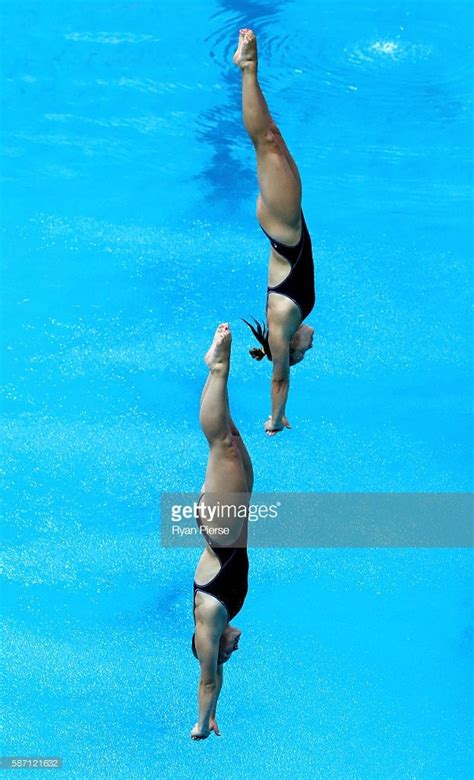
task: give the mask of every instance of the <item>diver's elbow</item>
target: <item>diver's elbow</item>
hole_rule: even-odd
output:
[[[214,678],[214,680],[210,679],[200,680],[200,686],[204,691],[209,692],[211,693],[215,691],[217,687],[217,682]]]
[[[289,382],[289,380],[288,376],[274,375],[272,378],[272,384],[278,388],[279,389],[281,389],[288,386]]]

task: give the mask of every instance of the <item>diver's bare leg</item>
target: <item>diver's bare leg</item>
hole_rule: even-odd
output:
[[[227,384],[230,366],[231,334],[227,323],[221,323],[216,330],[212,344],[204,358],[209,370],[209,374],[206,380],[201,398],[200,411],[200,424],[210,446],[216,441],[230,435],[227,396]]]
[[[228,391],[227,392],[227,385],[225,395],[227,415],[230,432],[241,453],[243,465],[245,471],[248,489],[248,492],[251,493],[253,488],[254,478],[254,473],[250,457],[239,431],[236,426],[232,418],[230,410]],[[210,378],[212,374],[210,373],[207,379],[202,392],[200,405],[202,406],[203,400],[206,394],[209,384]]]
[[[246,477],[249,495],[252,493],[254,480],[254,475],[252,463],[248,452],[244,442],[230,414],[230,409],[229,412],[229,422],[232,436],[236,445],[239,448]]]
[[[201,395],[200,402],[200,407],[202,406],[203,400],[209,386],[210,374],[209,374],[204,385]]]
[[[245,29],[240,31],[238,48],[234,56],[234,61],[242,70],[242,103],[244,123],[254,145],[257,159],[257,171],[260,193],[257,205],[257,213],[262,226],[299,232],[301,221],[301,181],[297,167],[288,149],[280,132],[272,118],[257,78],[257,52],[255,36],[251,30]]]
[[[210,372],[201,402],[200,413],[200,421],[202,429],[208,441],[210,449],[205,480],[206,492],[248,493],[248,486],[240,448],[236,445],[230,424],[227,391],[227,382],[229,373],[230,361],[231,335],[227,324],[218,326],[212,345],[206,356],[205,360]]]
[[[254,480],[254,475],[252,463],[249,454],[238,429],[237,428],[232,418],[230,410],[228,393],[226,387],[226,405],[230,432],[236,444],[240,451],[245,472],[249,495],[252,492]],[[210,373],[203,388],[201,396],[201,406],[208,388],[211,375]],[[205,492],[205,485],[203,485],[202,492]]]

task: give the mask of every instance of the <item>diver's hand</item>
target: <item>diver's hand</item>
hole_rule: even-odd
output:
[[[211,716],[209,720],[209,725],[210,731],[215,733],[217,736],[221,736],[218,725],[215,719]]]
[[[271,414],[267,420],[264,424],[264,429],[268,436],[272,436],[286,428],[290,429],[291,426],[285,415],[282,416],[280,424],[274,424]]]
[[[198,727],[198,723],[196,723],[192,730],[190,735],[193,740],[201,740],[205,739],[209,736],[210,732],[209,728],[201,729]]]

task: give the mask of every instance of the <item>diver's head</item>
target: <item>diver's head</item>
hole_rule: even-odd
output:
[[[305,324],[301,324],[293,336],[290,342],[290,346],[289,361],[290,365],[295,365],[303,360],[307,350],[311,349],[313,345],[314,329],[310,326]]]
[[[289,362],[290,366],[295,365],[303,360],[307,350],[312,348],[313,344],[314,329],[310,326],[305,324],[301,324],[293,336],[290,342],[289,357]],[[244,320],[261,346],[260,348],[254,348],[250,350],[250,355],[255,359],[259,361],[266,357],[271,361],[272,359],[269,343],[268,327],[254,319],[255,326]]]
[[[309,325],[300,325],[290,342],[290,366],[294,366],[302,361],[307,351],[312,348],[313,344],[314,329]],[[249,327],[255,337],[261,346],[250,349],[250,355],[256,360],[263,360],[264,356],[271,360],[272,355],[268,341],[268,328],[265,323],[261,324],[254,317],[255,327],[245,320],[243,320]]]
[[[228,661],[233,653],[239,649],[239,642],[241,631],[229,625],[228,625],[222,634],[219,645],[218,663],[222,664]]]
[[[226,663],[230,658],[233,652],[237,651],[241,632],[235,629],[227,630],[231,628],[228,626],[224,631],[219,641],[218,664]],[[195,644],[195,634],[193,634],[192,641],[192,650],[194,657],[199,661]]]
[[[241,633],[240,629],[236,628],[233,626],[227,625],[224,630],[219,643],[219,656],[216,663],[222,664],[226,663],[234,652],[239,649],[239,641]]]
[[[233,652],[238,649],[238,646],[232,647],[226,647],[225,649],[220,646],[219,648],[218,663],[220,665],[226,663],[230,658]]]

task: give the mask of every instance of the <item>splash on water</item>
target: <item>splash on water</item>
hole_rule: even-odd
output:
[[[378,41],[371,46],[371,50],[376,51],[382,54],[393,55],[399,51],[399,45],[393,41]]]
[[[405,42],[399,40],[399,35],[395,40],[386,39],[384,40],[378,40],[372,43],[362,46],[357,46],[354,50],[350,51],[346,50],[350,62],[354,65],[363,66],[385,62],[397,62],[406,61],[410,63],[414,63],[427,60],[432,53],[432,48],[426,44]]]

